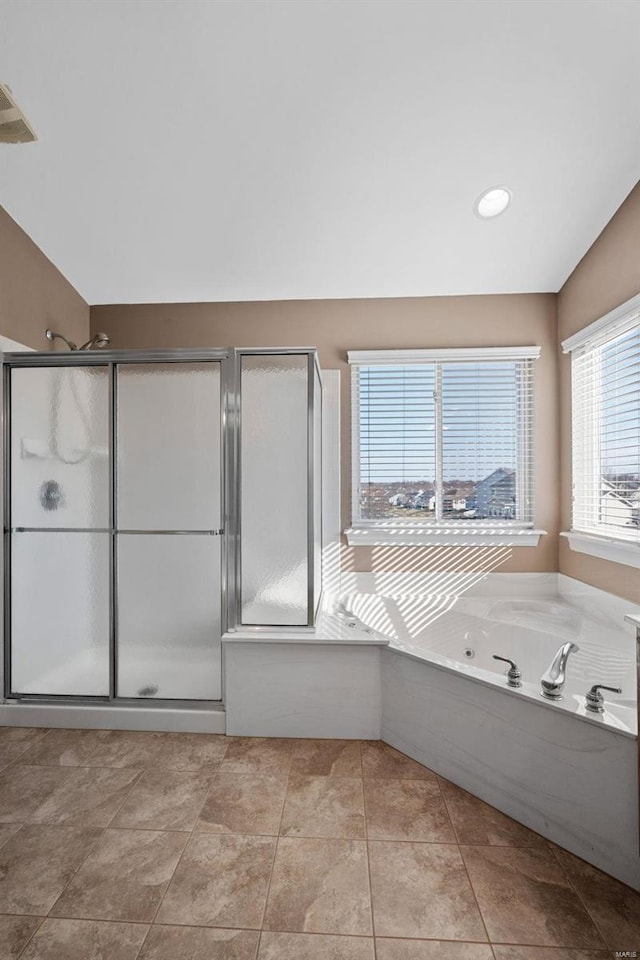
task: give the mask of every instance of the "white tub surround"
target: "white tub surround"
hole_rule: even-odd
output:
[[[579,722],[560,709],[554,712],[524,698],[518,699],[430,663],[418,661],[390,649],[383,652],[382,739],[537,832],[636,889],[640,889],[640,858],[638,854],[638,809],[637,746],[634,738],[619,735],[612,728]]]
[[[369,639],[352,642],[319,638],[243,639],[235,637],[224,642],[224,669],[227,710],[227,734],[232,735],[356,739],[379,739],[381,734],[381,668],[380,655],[386,643]]]
[[[226,718],[224,707],[220,705],[197,707],[176,707],[129,706],[120,703],[117,707],[83,704],[78,706],[67,703],[36,703],[7,701],[0,704],[0,726],[12,726],[153,731],[225,734]]]

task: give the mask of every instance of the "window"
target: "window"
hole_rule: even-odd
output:
[[[461,537],[470,536],[472,544],[491,543],[538,541],[540,531],[533,532],[532,462],[533,366],[539,347],[478,349],[350,352],[352,387],[353,524],[347,535],[350,543],[408,543],[462,542]]]
[[[640,566],[640,295],[563,343],[564,351],[571,353],[572,399],[572,472],[573,490],[572,533],[583,536],[570,537],[572,548]],[[603,548],[602,540],[613,543],[612,551]]]

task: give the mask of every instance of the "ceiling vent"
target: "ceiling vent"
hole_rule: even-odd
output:
[[[37,135],[18,106],[9,87],[4,84],[0,83],[0,143],[25,143],[37,140]]]

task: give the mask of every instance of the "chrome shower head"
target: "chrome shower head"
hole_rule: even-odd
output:
[[[68,339],[63,335],[55,332],[48,328],[45,332],[46,337],[52,344],[57,338],[63,341],[72,352],[78,349],[77,345],[72,341]]]
[[[80,350],[90,350],[94,348],[104,348],[110,344],[110,337],[104,332],[97,332],[92,338],[80,347]]]

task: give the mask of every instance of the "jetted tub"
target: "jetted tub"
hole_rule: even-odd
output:
[[[390,648],[411,657],[429,662],[483,683],[492,685],[555,710],[562,710],[594,723],[611,727],[629,735],[637,734],[635,643],[633,629],[625,626],[623,614],[616,621],[592,604],[586,608],[571,596],[552,595],[545,597],[421,596],[412,595],[382,596],[377,594],[353,593],[343,596],[338,611],[347,619],[351,617],[388,640]],[[551,701],[541,696],[540,679],[552,662],[560,646],[569,641],[575,643],[580,649],[568,657],[563,700]],[[585,693],[596,683],[623,689],[620,695],[605,691],[605,714],[594,714],[585,709]],[[522,672],[523,685],[519,688],[509,688],[506,679],[507,664],[492,658],[494,654],[513,660]],[[627,603],[626,610],[633,612],[634,606]]]
[[[464,591],[402,593],[393,589],[402,583],[399,575],[356,574],[334,608],[336,615],[387,639],[389,645],[382,650],[382,739],[534,830],[640,891],[635,630],[624,616],[640,613],[639,607],[561,575],[493,574]],[[563,701],[553,702],[540,696],[540,679],[560,646],[570,640],[581,649],[569,655]],[[605,714],[586,712],[585,693],[596,682],[623,689],[621,696],[605,691]],[[494,653],[514,660],[523,673],[522,688],[507,687],[504,664],[491,658]]]

